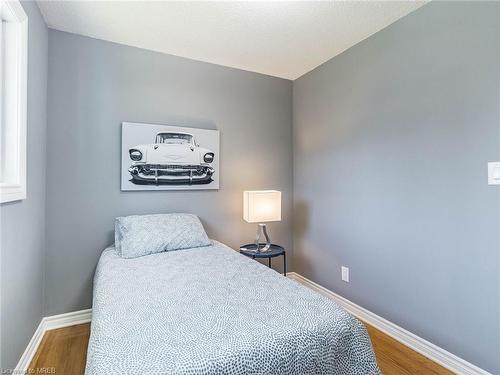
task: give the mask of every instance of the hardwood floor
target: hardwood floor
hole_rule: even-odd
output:
[[[31,363],[30,368],[27,374],[38,374],[77,375],[84,374],[86,359],[87,348],[90,332],[90,323],[88,323],[51,330],[46,332]]]
[[[86,358],[86,353],[90,331],[90,323],[52,330],[46,332],[30,366],[29,374],[44,373],[62,375],[79,375],[84,373]],[[379,366],[384,375],[424,374],[429,375],[448,375],[453,373],[435,363],[405,346],[371,326],[366,325],[371,338]]]
[[[375,328],[365,323],[371,339],[379,367],[383,374],[389,375],[396,374],[406,375],[408,374],[415,375],[419,374],[432,375],[448,375],[453,373],[420,354],[411,349]]]

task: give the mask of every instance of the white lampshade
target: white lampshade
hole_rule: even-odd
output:
[[[243,191],[243,216],[244,220],[250,223],[260,223],[274,221],[281,221],[281,192],[273,190],[263,190],[259,191]]]

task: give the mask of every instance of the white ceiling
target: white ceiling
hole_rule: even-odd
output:
[[[423,5],[425,1],[236,1],[205,1],[199,2],[177,1],[37,1],[49,27],[69,32],[193,59],[289,79],[295,79]]]

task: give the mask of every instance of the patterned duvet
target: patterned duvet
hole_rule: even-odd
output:
[[[379,374],[367,332],[362,324],[332,301],[215,241],[213,246],[160,253],[132,259],[122,259],[114,248],[106,249],[101,255],[94,281],[93,313],[86,369],[86,375],[142,374]]]

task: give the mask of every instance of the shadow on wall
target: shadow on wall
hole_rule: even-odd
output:
[[[115,241],[115,234],[114,225],[115,221],[113,219],[113,228],[110,230],[109,230],[107,235],[108,241],[107,241],[109,245],[107,246],[111,246],[114,245]],[[102,250],[104,250],[103,248]]]
[[[312,268],[307,256],[307,246],[305,246],[305,238],[310,226],[310,209],[308,204],[303,201],[299,201],[294,204],[293,219],[294,247],[293,270],[305,276],[311,276]]]

